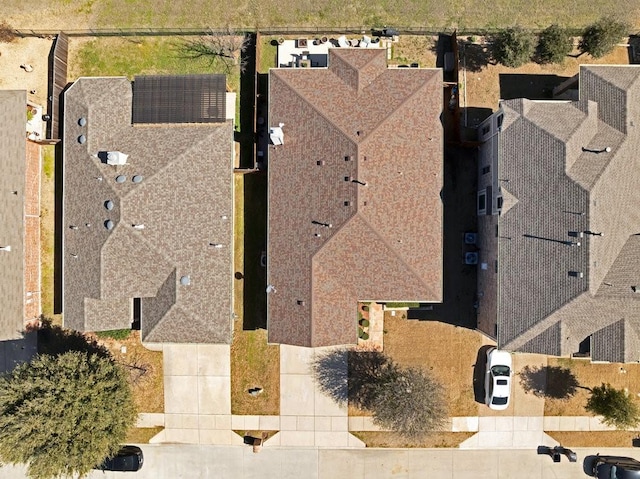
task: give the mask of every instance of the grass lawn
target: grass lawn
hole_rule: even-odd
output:
[[[627,388],[631,396],[637,396],[640,392],[640,364],[633,363],[625,364],[616,363],[602,364],[593,364],[586,360],[562,358],[549,358],[548,362],[549,366],[558,366],[570,369],[575,376],[580,386],[589,387],[600,386],[603,382],[608,383],[617,388]],[[584,408],[590,393],[586,390],[579,388],[574,396],[565,400],[546,399],[544,414],[548,416],[574,416],[589,415]]]
[[[363,432],[352,432],[353,435],[357,437],[365,443],[367,447],[404,448],[456,448],[462,442],[475,434],[472,432],[441,432],[429,434],[423,439],[419,441],[410,442],[405,438],[398,434],[387,432],[365,431]]]
[[[259,58],[257,60],[257,69],[259,73],[268,73],[269,69],[277,67],[277,45],[271,44],[279,37],[275,36],[261,36],[259,48],[260,50]]]
[[[265,329],[243,330],[241,317],[235,320],[233,341],[231,347],[231,400],[232,414],[243,415],[280,415],[279,399],[280,395],[280,366],[279,345],[267,345],[267,335]],[[257,396],[251,396],[247,390],[256,387],[263,387],[263,392]]]
[[[463,52],[466,56],[466,104],[473,108],[482,108],[497,109],[499,99],[513,98],[514,93],[520,96],[529,94],[526,98],[550,98],[551,93],[544,82],[549,81],[553,87],[562,82],[556,77],[571,77],[578,73],[580,64],[629,64],[628,51],[626,47],[617,47],[611,54],[599,59],[595,59],[586,54],[576,58],[568,56],[563,64],[543,65],[532,62],[518,68],[509,68],[502,65],[495,65],[487,64],[487,54],[484,46],[474,45],[466,46],[460,50],[460,63],[461,69],[465,64]],[[504,75],[547,75],[546,78],[537,77],[534,83],[522,77],[505,77]],[[515,88],[523,85],[531,85],[531,92],[519,90],[515,92]],[[460,78],[461,83],[465,77],[461,70]]]
[[[54,317],[54,254],[55,222],[55,179],[54,175],[55,165],[55,149],[54,145],[42,146],[41,198],[41,228],[40,232],[41,240],[41,288],[42,314],[52,319],[55,324],[61,324],[61,317]]]
[[[392,65],[418,63],[421,68],[435,68],[436,64],[436,58],[435,49],[436,39],[430,36],[401,35],[397,43],[393,43],[392,50],[392,57],[388,63]]]
[[[279,345],[267,345],[266,329],[244,329],[244,311],[253,309],[252,295],[245,296],[245,266],[245,181],[246,175],[236,174],[234,180],[235,192],[234,217],[234,271],[243,275],[234,282],[234,310],[236,317],[234,324],[234,335],[231,347],[231,393],[232,413],[246,415],[276,415],[280,413],[279,406],[280,388],[279,377],[280,372],[279,359]],[[256,386],[263,387],[263,393],[255,397],[248,394],[247,390]],[[252,251],[257,255],[262,247],[259,242]],[[249,205],[253,197],[248,197],[246,201]],[[260,262],[258,256],[254,263]]]
[[[390,312],[386,312],[384,319],[384,352],[400,365],[418,367],[435,376],[444,386],[448,397],[449,415],[453,417],[458,416],[476,416],[478,412],[478,404],[474,401],[473,368],[481,342],[480,334],[471,330],[435,321],[419,321],[402,319],[402,315],[391,316]]]
[[[127,433],[126,442],[136,444],[145,444],[149,443],[149,440],[155,436],[165,428],[162,427],[153,427],[149,428],[134,428],[130,429]]]
[[[399,2],[388,0],[377,1],[355,0],[340,3],[329,0],[305,0],[293,2],[269,0],[248,2],[244,1],[210,2],[206,0],[185,0],[177,2],[160,2],[149,0],[114,0],[106,1],[84,0],[53,0],[33,4],[26,8],[24,2],[17,0],[3,0],[3,17],[16,28],[63,29],[129,27],[149,28],[154,27],[174,27],[257,26],[266,29],[270,26],[345,26],[358,27],[364,25],[369,27],[385,25],[426,27],[435,29],[456,28],[462,32],[465,28],[519,25],[535,28],[544,27],[556,22],[564,23],[568,26],[582,26],[608,14],[639,26],[638,4],[612,0],[559,2],[552,0],[529,1],[525,0],[495,0],[489,4],[476,0],[459,0],[455,2],[444,2],[440,0],[406,0]]]
[[[116,339],[108,337],[99,337],[98,342],[109,349],[116,361],[124,365],[128,365],[127,369],[130,373],[136,407],[138,412],[155,413],[164,413],[163,357],[161,352],[152,351],[141,345],[139,331],[132,331],[125,339]],[[122,352],[122,346],[126,347],[126,352]]]
[[[552,431],[546,433],[565,447],[631,447],[633,439],[639,436],[638,431]]]

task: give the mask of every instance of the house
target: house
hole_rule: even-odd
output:
[[[26,125],[27,121],[27,91],[0,90],[0,110],[3,120],[0,129],[0,163],[2,167],[0,178],[0,258],[0,305],[0,341],[11,340],[21,338],[25,329],[25,321],[39,317],[41,313],[40,286],[40,146],[27,139]]]
[[[81,331],[93,331],[140,328],[143,342],[169,342],[230,343],[232,330],[233,232],[233,129],[234,99],[225,93],[225,75],[137,76],[133,84],[125,78],[81,78],[66,91],[64,99],[63,272],[63,309],[65,326]]]
[[[442,72],[437,69],[400,69],[387,67],[385,49],[331,48],[329,52],[329,64],[327,69],[271,69],[269,77],[269,120],[272,142],[269,152],[268,181],[267,319],[269,342],[311,347],[357,343],[357,301],[405,301],[442,302],[442,229],[443,143],[440,117],[443,103]]]
[[[640,360],[640,210],[640,165],[637,154],[640,144],[640,69],[634,66],[582,66],[579,75],[579,99],[575,101],[533,101],[522,99],[503,101],[499,110],[478,127],[480,140],[484,142],[480,151],[478,186],[478,207],[481,253],[478,275],[478,328],[497,338],[499,348],[563,356],[574,354],[590,355],[593,361],[627,362]]]

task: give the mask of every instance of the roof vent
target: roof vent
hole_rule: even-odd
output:
[[[345,161],[350,161],[352,160],[352,156],[348,155],[347,154],[344,158]]]
[[[297,305],[303,306],[305,305],[305,301],[303,300],[297,300]]]
[[[319,160],[315,163],[319,166],[324,166],[325,164],[326,163],[322,160]]]
[[[344,206],[351,206],[352,204],[352,202],[350,201],[344,201]]]
[[[106,209],[110,211],[113,210],[114,206],[114,205],[113,201],[109,200],[107,200],[106,202],[105,200],[104,206]]]
[[[284,133],[282,128],[284,125],[284,123],[279,123],[278,127],[271,127],[269,130],[269,136],[271,141],[273,145],[283,145],[284,141]]]
[[[84,144],[86,141],[86,136],[84,135],[80,135],[77,140],[80,144]]]
[[[573,231],[569,231],[568,234],[568,236],[572,237],[581,238],[583,237],[583,232]]]
[[[126,164],[126,159],[130,156],[118,151],[111,151],[107,153],[107,164],[116,166],[118,165],[122,165]]]
[[[584,276],[583,272],[577,271],[569,271],[568,274],[571,277],[579,278],[583,278]]]
[[[143,178],[143,176],[139,175],[134,175],[132,179],[133,183],[135,183],[137,184],[142,182]]]
[[[104,224],[106,229],[108,230],[112,230],[114,227],[115,226],[113,221],[111,220],[106,220]]]
[[[5,246],[0,247],[0,251],[10,252],[11,250],[11,246],[9,245]]]
[[[118,175],[115,180],[118,183],[124,183],[126,180],[126,176],[124,175]]]
[[[190,276],[186,275],[180,278],[180,284],[184,286],[186,286],[190,285]]]
[[[78,119],[78,125],[82,127],[84,127],[87,123],[87,121],[85,117],[82,117]]]

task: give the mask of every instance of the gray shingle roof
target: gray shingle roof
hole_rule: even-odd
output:
[[[2,168],[0,179],[0,247],[11,246],[11,251],[0,251],[0,334],[0,340],[15,339],[21,337],[25,315],[24,264],[25,260],[24,243],[25,230],[24,223],[25,206],[26,140],[26,110],[27,100],[26,91],[18,91],[0,90],[0,116],[2,120],[0,128],[0,164]]]
[[[357,339],[357,300],[417,300],[438,302],[442,300],[442,206],[439,194],[442,187],[442,129],[439,117],[442,109],[442,73],[434,69],[387,69],[385,52],[381,50],[331,49],[328,69],[277,69],[270,72],[270,125],[284,124],[284,145],[269,149],[268,281],[278,292],[268,295],[268,327],[270,342],[312,346],[354,343]],[[332,224],[331,228],[319,226],[314,221]],[[351,179],[365,182],[366,186],[355,183]]]
[[[640,133],[635,130],[640,108],[640,67],[582,66],[580,74],[580,102],[535,102],[516,100],[504,102],[505,121],[500,143],[498,177],[509,180],[503,185],[517,202],[500,216],[498,319],[498,342],[503,347],[534,352],[565,355],[576,351],[579,343],[594,333],[592,357],[596,361],[639,357],[638,341],[624,338],[637,338],[640,324],[640,294],[634,293],[634,285],[640,287],[640,237],[636,236],[640,222],[640,163],[635,159],[640,148]],[[582,238],[569,237],[568,231],[586,232]],[[582,278],[569,275],[570,271],[583,273]],[[621,352],[611,351],[611,344],[619,347]],[[610,146],[611,152],[594,153]],[[569,246],[567,242],[579,242],[582,246]],[[618,325],[624,319],[624,329]]]
[[[124,78],[81,78],[67,91],[65,97],[64,186],[64,325],[80,330],[105,330],[131,327],[133,298],[141,298],[141,330],[144,341],[226,343],[231,341],[233,225],[233,191],[232,187],[233,129],[231,121],[214,124],[192,124],[132,125],[132,84]],[[107,165],[103,158],[107,151],[119,151],[129,155],[126,165]],[[182,275],[190,278],[190,285],[180,285]],[[224,248],[213,248],[210,243],[222,243]],[[113,229],[106,229],[107,221],[113,221]],[[87,139],[82,145],[78,140],[81,134]],[[134,176],[142,177],[139,183],[133,181]],[[107,209],[107,201],[112,201],[113,208]],[[81,126],[80,118],[86,119],[86,126]]]

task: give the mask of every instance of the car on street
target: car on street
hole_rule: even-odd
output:
[[[511,393],[512,371],[512,358],[510,353],[493,347],[487,350],[487,355],[485,379],[485,402],[491,409],[498,410],[505,410],[509,405]]]
[[[604,456],[596,455],[592,467],[592,476],[601,479],[640,479],[640,461],[632,458],[619,456]]]
[[[143,452],[138,446],[130,445],[126,445],[121,447],[114,457],[105,459],[96,469],[107,471],[137,471],[142,468],[144,460]]]

